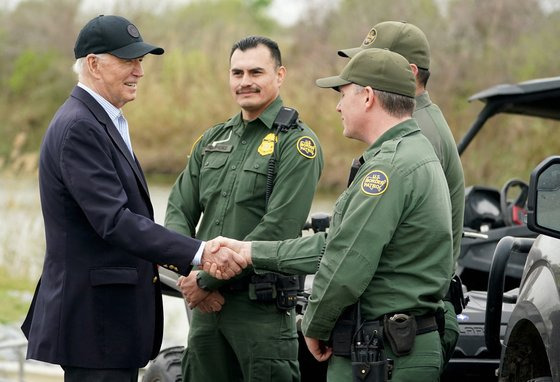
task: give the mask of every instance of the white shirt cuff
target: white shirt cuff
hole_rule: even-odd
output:
[[[205,241],[202,241],[200,246],[195,255],[191,263],[194,266],[199,266],[201,263],[202,254],[203,254],[206,243]]]

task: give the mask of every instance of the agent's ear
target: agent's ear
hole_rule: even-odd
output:
[[[277,80],[279,85],[281,85],[286,75],[286,69],[284,66],[280,66],[277,70]]]
[[[414,77],[415,77],[415,79],[418,74],[419,69],[418,68],[416,64],[409,64],[413,73]]]
[[[365,94],[366,92],[365,105],[367,109],[371,108],[377,101],[375,94],[373,90],[370,86],[366,86],[364,89]]]

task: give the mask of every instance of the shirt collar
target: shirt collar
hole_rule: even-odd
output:
[[[269,129],[272,129],[273,123],[279,111],[283,104],[283,102],[280,96],[278,96],[257,118],[249,123],[253,123],[259,121],[263,124]],[[239,125],[243,123],[242,117],[242,113],[240,112],[225,123],[224,127],[228,127],[235,126]]]
[[[431,105],[433,103],[432,102],[427,91],[424,91],[423,93],[415,97],[416,104],[415,107],[415,111],[418,110],[422,109]]]
[[[118,126],[118,116],[122,115],[122,111],[113,105],[103,97],[90,88],[84,84],[80,82],[78,82],[77,86],[83,89],[91,95],[102,107],[106,112],[115,125]]]
[[[366,161],[377,154],[380,150],[382,145],[389,140],[398,139],[417,131],[420,131],[416,121],[412,118],[410,118],[394,126],[388,130],[383,134],[364,152],[363,156]]]

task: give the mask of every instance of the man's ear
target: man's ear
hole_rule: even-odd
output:
[[[375,97],[375,94],[373,90],[370,86],[366,86],[364,89],[365,97],[366,95],[365,101],[365,105],[367,109],[371,108],[375,103],[377,101]]]
[[[418,68],[416,64],[411,64],[413,63],[409,64],[413,73],[414,77],[415,77],[415,79],[418,74],[419,69]]]
[[[91,76],[98,78],[99,76],[99,66],[100,58],[97,56],[93,54],[88,54],[86,57],[86,61],[85,63],[87,67],[87,69]]]

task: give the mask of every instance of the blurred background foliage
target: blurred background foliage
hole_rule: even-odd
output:
[[[329,7],[320,1],[311,2],[295,23],[287,24],[270,14],[271,0],[195,0],[172,3],[124,1],[114,1],[104,14],[122,14],[138,26],[145,40],[164,47],[167,51],[162,57],[150,56],[144,60],[145,77],[141,81],[137,100],[125,106],[135,150],[146,172],[152,175],[168,175],[171,180],[182,170],[193,143],[204,130],[238,112],[228,88],[229,51],[234,41],[251,34],[267,35],[279,43],[288,72],[282,91],[285,104],[297,108],[302,119],[316,131],[324,148],[326,163],[320,185],[322,191],[338,192],[344,187],[348,164],[366,148],[360,143],[342,138],[340,118],[335,109],[338,98],[337,92],[316,88],[315,78],[337,74],[348,61],[337,56],[337,49],[359,46],[372,25],[385,20],[407,20],[425,31],[432,48],[432,76],[427,86],[432,100],[441,107],[458,142],[472,122],[483,104],[466,102],[469,96],[492,85],[560,75],[558,65],[560,18],[557,1],[463,0],[339,0]],[[0,8],[0,170],[18,174],[35,172],[41,138],[51,118],[77,81],[72,71],[74,41],[81,27],[100,12],[85,11],[80,0],[20,0],[13,6]],[[527,180],[530,170],[546,156],[560,152],[560,140],[554,139],[558,123],[527,118],[499,116],[492,119],[462,156],[467,184],[483,184],[498,187],[512,176]]]

